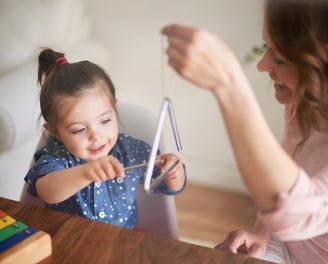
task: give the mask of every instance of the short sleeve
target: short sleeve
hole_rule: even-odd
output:
[[[316,192],[316,184],[309,177],[304,170],[300,170],[299,178],[292,190],[288,193],[281,193],[278,198],[276,209],[274,211],[267,213],[259,213],[259,219],[267,228],[270,232],[282,240],[299,240],[312,238],[328,231],[328,194]]]
[[[49,154],[42,154],[28,172],[24,179],[29,185],[28,192],[32,195],[37,197],[37,193],[35,187],[35,183],[39,178],[52,172],[64,169],[68,167],[65,161]]]

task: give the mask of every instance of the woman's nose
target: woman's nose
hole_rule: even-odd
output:
[[[272,67],[270,63],[270,60],[269,60],[267,51],[265,51],[265,52],[262,56],[262,58],[258,61],[257,65],[257,69],[262,72],[265,71],[269,72],[272,71]]]

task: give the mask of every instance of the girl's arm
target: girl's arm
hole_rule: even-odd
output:
[[[117,159],[112,156],[106,156],[95,161],[79,166],[52,172],[40,178],[36,182],[36,190],[40,199],[49,204],[58,203],[67,199],[79,191],[87,186],[92,182],[98,182],[103,181],[117,177],[125,177],[124,169],[121,163]]]

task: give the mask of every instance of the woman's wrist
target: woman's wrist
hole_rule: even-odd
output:
[[[240,104],[242,101],[245,102],[249,99],[252,103],[256,103],[255,96],[251,87],[249,83],[244,74],[237,74],[233,73],[227,77],[227,81],[224,83],[222,83],[211,89],[211,91],[215,98],[217,100],[221,107],[235,107],[237,103],[240,106],[244,104]]]

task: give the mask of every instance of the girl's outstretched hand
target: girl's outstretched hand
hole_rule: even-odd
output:
[[[110,179],[114,179],[116,177],[120,177],[124,178],[125,176],[125,171],[123,166],[119,161],[119,160],[114,157],[109,155],[88,163],[88,164],[85,165],[84,173],[83,174],[85,178],[92,182],[96,182],[105,181]]]
[[[172,169],[166,177],[165,181],[167,185],[171,190],[175,191],[179,191],[183,187],[185,180],[185,173],[184,168],[182,163],[179,159],[175,154],[170,153],[168,154],[162,154],[157,156],[156,159],[156,165],[161,169],[161,173],[162,173],[166,170],[178,159],[179,163]]]

